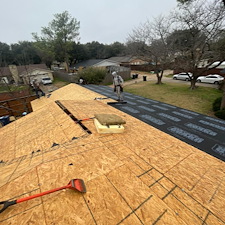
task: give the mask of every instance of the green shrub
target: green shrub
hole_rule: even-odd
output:
[[[215,112],[215,116],[221,119],[224,119],[225,121],[225,109],[221,110],[217,110],[219,111]]]
[[[220,97],[216,99],[215,100],[213,103],[213,111],[215,112],[219,110],[220,110],[221,103],[222,101],[222,97]]]
[[[91,84],[100,84],[104,79],[107,73],[108,72],[104,69],[100,68],[95,68],[89,67],[91,68],[84,69],[78,73],[78,76],[83,78],[86,82],[86,83]]]

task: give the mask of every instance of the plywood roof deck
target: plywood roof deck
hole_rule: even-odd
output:
[[[0,214],[0,223],[5,224],[120,224],[126,225],[135,224],[203,224],[212,225],[225,223],[225,163],[219,160],[120,111],[106,104],[106,100],[98,101],[92,99],[100,96],[80,86],[71,84],[52,93],[49,98],[42,98],[33,102],[34,112],[0,129],[0,200],[16,199],[66,185],[71,179],[80,178],[84,180],[88,192],[83,194],[67,189],[12,206]],[[78,119],[92,117],[96,113],[114,113],[126,120],[125,132],[121,134],[98,134],[92,120],[81,122],[91,133],[87,133],[79,124],[77,124],[55,103],[58,99],[63,106]]]

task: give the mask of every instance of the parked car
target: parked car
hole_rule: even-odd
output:
[[[197,78],[197,82],[207,83],[216,84],[217,84],[221,83],[224,79],[225,78],[221,76],[216,74],[211,74],[213,75],[201,76]]]
[[[43,77],[41,81],[43,85],[50,84],[52,84],[52,80],[48,77],[44,78]]]
[[[181,80],[190,81],[191,77],[193,76],[192,73],[188,72],[189,73],[183,72],[178,74],[173,75],[173,79],[176,80]]]

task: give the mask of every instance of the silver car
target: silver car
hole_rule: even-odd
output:
[[[192,73],[187,72],[189,73],[184,72],[177,74],[173,75],[173,79],[176,80],[181,80],[190,81],[192,76],[193,76]]]
[[[45,77],[44,79],[43,77],[41,81],[43,85],[50,84],[52,84],[52,80],[48,77]]]
[[[197,78],[197,82],[207,83],[216,84],[217,84],[221,83],[224,79],[225,78],[221,76],[216,74],[211,74],[213,75],[201,76]]]

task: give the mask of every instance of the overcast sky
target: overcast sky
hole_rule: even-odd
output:
[[[122,43],[126,42],[126,38],[133,28],[144,22],[160,15],[167,15],[169,11],[175,8],[177,3],[176,0],[0,0],[1,5],[0,22],[1,31],[0,42],[9,44],[16,43],[20,41],[33,41],[31,32],[37,32],[40,36],[42,27],[48,26],[48,23],[52,21],[54,17],[54,14],[61,13],[64,11],[68,11],[70,15],[80,21],[80,42],[85,43],[95,41],[105,44],[111,44],[117,41]]]

